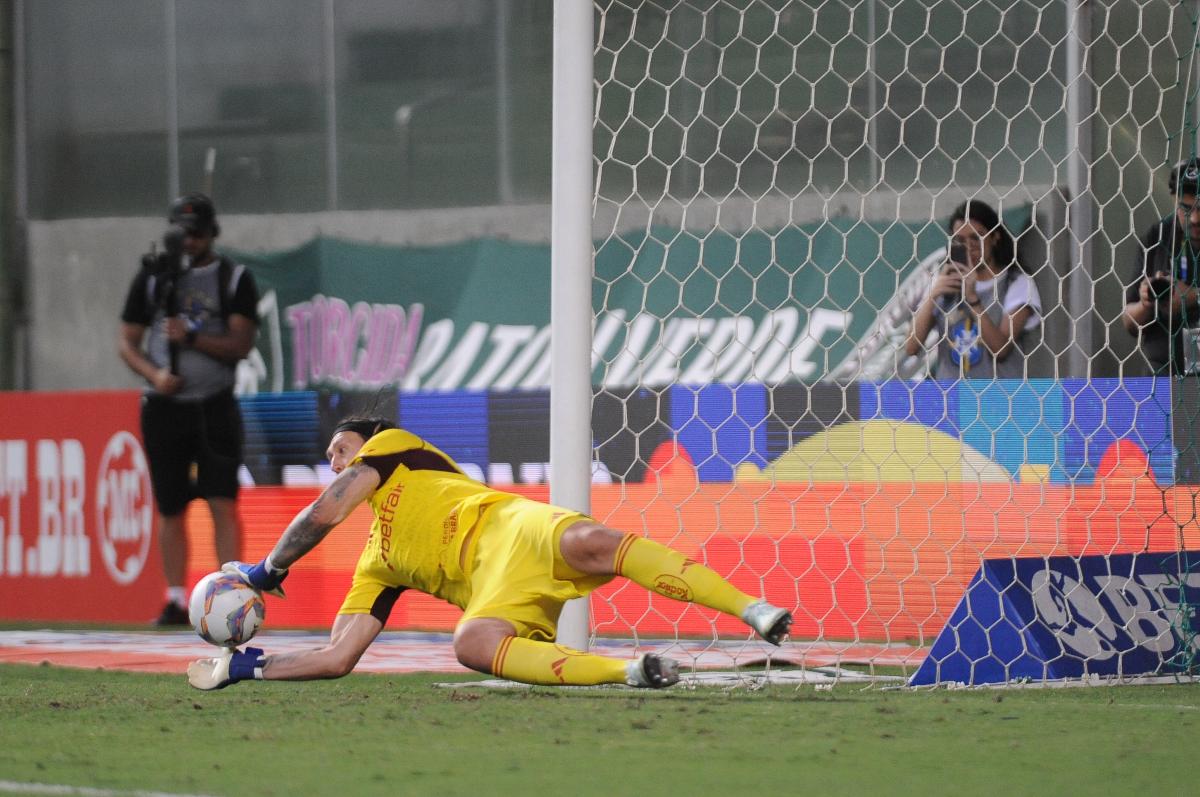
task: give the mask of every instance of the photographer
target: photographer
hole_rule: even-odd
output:
[[[1014,241],[994,209],[982,202],[970,199],[954,210],[947,227],[951,237],[948,259],[934,279],[929,292],[917,308],[905,349],[910,356],[922,353],[932,330],[938,329],[936,362],[932,376],[939,379],[970,378],[1024,378],[1026,356],[1033,346],[1033,333],[1040,325],[1041,299],[1032,278],[1022,270],[1016,258]]]
[[[1192,158],[1175,166],[1168,177],[1168,187],[1176,202],[1174,212],[1151,227],[1143,238],[1126,291],[1126,302],[1122,316],[1123,325],[1129,333],[1138,337],[1152,374],[1185,373],[1194,369],[1197,344],[1194,328],[1200,321],[1197,290],[1197,258],[1200,254],[1200,210],[1197,206],[1197,188],[1200,183],[1200,159]]]
[[[142,431],[159,518],[160,544],[168,597],[156,625],[187,624],[186,591],[187,542],[183,522],[186,505],[196,496],[206,499],[212,514],[218,562],[240,558],[241,527],[237,509],[238,471],[242,457],[242,420],[233,391],[237,363],[251,352],[256,337],[258,292],[253,278],[246,268],[215,252],[211,246],[219,233],[214,204],[203,194],[186,194],[171,204],[163,252],[144,256],[142,267],[129,288],[123,312],[117,351],[126,365],[148,383],[141,405]]]

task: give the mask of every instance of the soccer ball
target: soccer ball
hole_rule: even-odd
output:
[[[235,575],[215,571],[201,579],[193,589],[189,602],[189,619],[198,635],[212,644],[223,647],[235,647],[250,640],[257,633],[265,617],[265,605],[261,594]]]

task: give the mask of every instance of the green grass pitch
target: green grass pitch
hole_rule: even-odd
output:
[[[828,690],[778,685],[754,691],[676,688],[662,692],[551,689],[495,690],[437,688],[433,685],[472,677],[356,675],[335,682],[245,683],[207,694],[189,689],[183,677],[22,665],[0,665],[0,778],[9,792],[15,783],[207,795],[482,795],[939,794],[1128,793],[1151,786],[1184,789],[1191,780],[1187,766],[1200,724],[1200,693],[1195,685],[1019,690],[906,691],[844,684]]]

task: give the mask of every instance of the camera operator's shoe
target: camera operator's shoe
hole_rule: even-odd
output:
[[[743,611],[741,619],[750,626],[764,639],[774,645],[780,645],[788,636],[793,620],[792,614],[788,610],[771,605],[764,600],[760,600],[751,604]]]
[[[190,621],[187,608],[179,605],[173,602],[167,602],[163,608],[159,616],[152,622],[155,627],[190,626]]]
[[[665,657],[652,653],[646,653],[637,659],[629,662],[626,667],[626,683],[631,686],[642,688],[662,688],[670,686],[679,681],[678,662],[673,659]]]

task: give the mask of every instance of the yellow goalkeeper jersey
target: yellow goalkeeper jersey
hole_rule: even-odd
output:
[[[386,568],[395,584],[412,587],[463,607],[469,597],[470,549],[474,544],[472,531],[484,508],[517,497],[513,494],[495,490],[466,475],[452,459],[427,441],[400,428],[379,432],[368,440],[351,463],[362,462],[379,471],[382,481],[369,500],[375,516],[362,562],[372,559]]]

